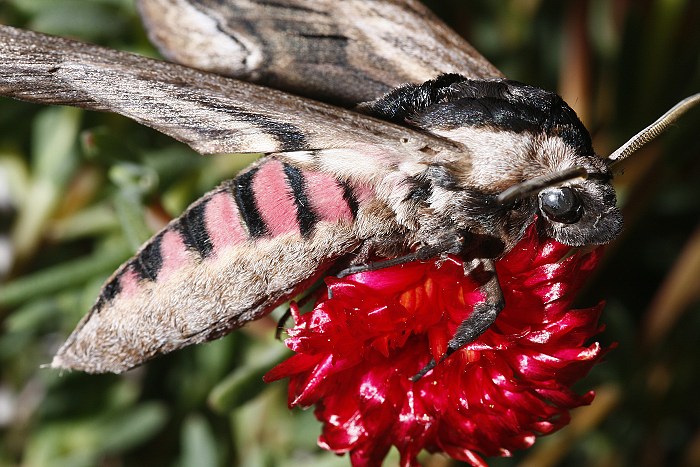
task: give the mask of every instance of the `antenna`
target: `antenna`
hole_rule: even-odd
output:
[[[584,179],[588,178],[588,172],[582,167],[575,167],[545,175],[539,176],[512,186],[503,191],[497,196],[496,201],[499,205],[506,206],[512,204],[516,201],[524,198],[545,188],[578,178]]]
[[[635,135],[618,149],[611,154],[605,161],[612,167],[654,139],[664,131],[669,125],[675,121],[688,110],[700,102],[700,92],[684,99],[664,114],[654,122]]]

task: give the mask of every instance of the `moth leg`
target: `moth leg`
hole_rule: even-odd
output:
[[[281,335],[285,329],[286,323],[292,315],[292,308],[290,303],[283,315],[278,320],[275,332],[275,340],[281,340]],[[307,305],[310,301],[318,296],[319,292],[318,287],[313,287],[313,290],[309,291],[302,297],[298,300],[296,302],[298,308],[302,308]]]
[[[291,316],[291,306],[286,309],[286,310],[282,316],[278,320],[275,332],[275,340],[281,340],[281,335],[285,328],[287,322]]]
[[[451,254],[457,254],[461,252],[465,241],[461,235],[456,235],[436,245],[425,245],[413,252],[397,257],[384,260],[355,265],[350,266],[338,272],[335,277],[341,278],[356,273],[378,270],[415,261],[426,261],[437,256]]]
[[[484,302],[475,305],[473,312],[458,327],[455,334],[448,343],[445,353],[437,363],[434,358],[411,379],[414,383],[436,366],[462,347],[474,341],[494,323],[498,315],[505,305],[503,293],[497,278],[494,261],[490,259],[474,259],[469,263],[465,263],[465,275],[470,275],[483,284],[478,288],[485,296]]]

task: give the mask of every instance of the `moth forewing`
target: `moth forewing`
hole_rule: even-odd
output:
[[[200,153],[271,152],[353,147],[359,141],[401,154],[427,150],[437,152],[458,150],[457,146],[444,139],[420,133],[350,111],[337,108],[270,89],[177,65],[83,43],[0,25],[0,92],[5,95],[38,103],[71,105],[93,110],[119,113],[186,143]]]

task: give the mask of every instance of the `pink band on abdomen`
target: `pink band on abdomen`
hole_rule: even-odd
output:
[[[353,221],[353,216],[347,202],[344,198],[344,189],[338,182],[336,178],[331,175],[315,172],[304,172],[307,188],[308,197],[314,212],[320,221],[335,222],[342,220]]]
[[[227,191],[222,191],[213,195],[206,204],[205,211],[205,224],[214,249],[214,255],[221,248],[242,243],[248,239],[248,234],[240,222],[242,222],[234,197]]]
[[[300,232],[297,216],[297,210],[292,191],[287,182],[282,163],[276,160],[271,160],[259,167],[252,184],[256,205],[270,235],[275,236],[290,232]]]
[[[179,231],[169,229],[164,231],[160,246],[162,259],[162,266],[158,275],[158,281],[165,280],[175,271],[181,268],[191,260],[190,255]]]

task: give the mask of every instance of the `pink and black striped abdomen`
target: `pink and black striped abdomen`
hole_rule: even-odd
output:
[[[226,182],[202,198],[155,236],[108,280],[94,306],[55,357],[53,366],[79,369],[92,372],[123,371],[157,355],[193,343],[211,340],[263,315],[304,288],[332,264],[333,260],[355,249],[359,244],[353,233],[353,223],[360,203],[353,188],[328,174],[306,171],[269,157],[234,179]]]
[[[272,159],[252,169],[231,181],[238,209],[250,236],[255,238],[267,236],[273,236],[293,232],[305,237],[311,233],[318,222],[352,222],[357,213],[358,201],[350,185],[342,183],[331,175],[301,170],[291,165]]]

